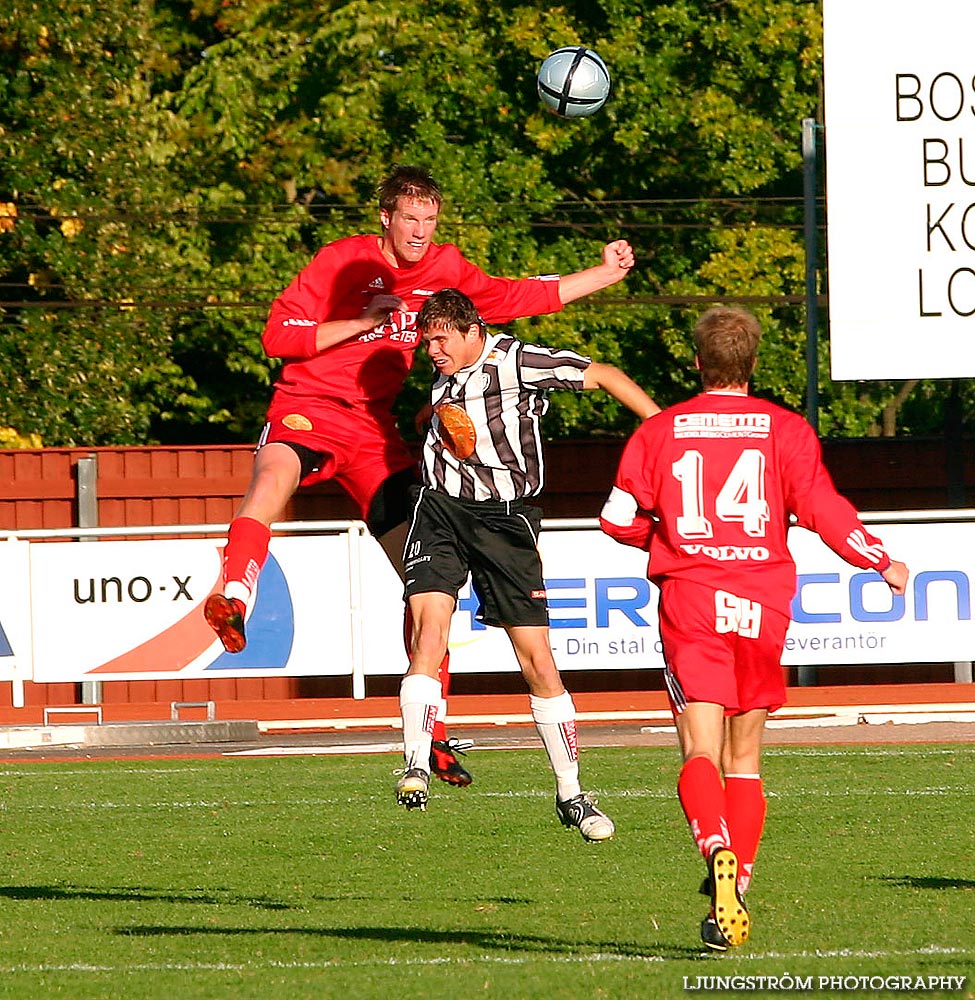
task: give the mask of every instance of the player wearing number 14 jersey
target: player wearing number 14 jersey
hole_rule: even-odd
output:
[[[750,918],[744,902],[764,823],[766,805],[760,774],[761,739],[767,714],[785,703],[781,659],[796,582],[795,565],[786,542],[791,514],[854,567],[877,570],[895,593],[903,593],[908,567],[889,558],[880,539],[868,532],[851,504],[838,494],[822,461],[818,437],[800,415],[749,394],[748,384],[756,363],[760,329],[757,319],[744,309],[717,308],[705,312],[694,329],[696,360],[705,391],[643,423],[625,446],[613,489],[600,517],[602,529],[619,541],[649,550],[648,577],[660,587],[659,614],[666,682],[684,759],[677,792],[698,848],[709,866],[704,888],[713,905],[700,930],[704,943],[717,951],[741,944],[749,936]]]

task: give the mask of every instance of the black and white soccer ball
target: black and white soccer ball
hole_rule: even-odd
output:
[[[609,95],[611,86],[610,74],[603,60],[591,49],[581,46],[570,46],[557,49],[543,61],[537,75],[537,84],[539,96],[551,111],[563,117],[572,118],[589,116],[603,107]]]

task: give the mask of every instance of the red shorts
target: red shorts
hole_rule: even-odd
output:
[[[665,680],[673,711],[678,715],[688,702],[709,702],[723,705],[728,716],[762,708],[773,711],[785,704],[785,685],[781,659],[790,616],[728,593],[687,581],[670,579],[662,582],[659,604],[659,625],[665,663]]]
[[[258,449],[268,443],[281,442],[299,445],[321,455],[321,463],[301,479],[300,486],[307,486],[333,479],[341,485],[357,504],[363,518],[367,517],[371,503],[380,486],[392,475],[417,464],[400,435],[394,417],[386,410],[371,411],[360,405],[353,405],[334,400],[294,396],[276,391],[272,397],[265,426],[259,438]]]

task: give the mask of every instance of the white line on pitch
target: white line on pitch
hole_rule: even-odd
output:
[[[318,962],[290,962],[276,961],[236,963],[158,963],[122,964],[88,963],[20,965],[0,966],[0,974],[43,974],[73,972],[97,974],[128,974],[142,972],[234,972],[268,969],[287,970],[350,970],[360,968],[395,967],[468,966],[479,964],[521,966],[535,963],[556,964],[619,963],[665,963],[668,959],[656,954],[630,955],[596,952],[591,954],[558,955],[536,954],[496,956],[483,954],[462,957],[402,958],[390,957],[364,961],[325,960]],[[783,952],[735,953],[734,959],[753,961],[804,959],[899,959],[934,956],[965,956],[975,954],[972,949],[932,945],[916,949],[890,950],[869,950],[847,949]],[[328,934],[328,927],[323,927],[319,933]],[[683,958],[672,961],[687,961]]]
[[[141,802],[86,801],[55,804],[40,802],[3,806],[3,812],[66,812],[72,810],[135,810],[317,807],[350,801],[344,797],[308,797],[299,799],[273,800],[194,800]],[[804,788],[781,791],[771,789],[767,792],[771,798],[781,799],[818,797],[823,798],[905,797],[954,795],[955,796],[975,796],[975,786],[962,785],[956,786],[889,788],[849,788],[839,791],[819,790]],[[660,800],[668,800],[675,797],[674,790],[593,788],[593,792],[605,797]],[[538,789],[515,791],[472,791],[468,797],[482,799],[548,799],[552,793]],[[363,793],[358,797],[365,801],[384,799],[388,796],[384,793]]]

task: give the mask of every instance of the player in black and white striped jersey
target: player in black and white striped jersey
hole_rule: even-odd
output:
[[[441,376],[432,389],[433,423],[423,454],[424,482],[452,496],[473,500],[515,500],[534,496],[540,492],[545,474],[540,422],[549,405],[548,392],[554,389],[582,390],[591,361],[572,351],[551,349],[518,341],[510,335],[484,335],[483,357],[473,367],[462,367],[449,376]],[[475,455],[459,457],[440,433],[448,407],[458,407],[473,426],[473,440],[477,441]],[[433,352],[443,351],[442,339],[435,335],[430,342]],[[471,342],[480,343],[480,335]]]
[[[580,787],[574,701],[563,685],[551,651],[545,591],[537,543],[542,511],[527,502],[542,490],[544,469],[540,421],[547,409],[549,391],[604,389],[644,419],[660,410],[651,398],[622,371],[572,352],[523,343],[508,335],[489,335],[470,299],[454,288],[432,294],[420,310],[416,325],[439,376],[432,389],[433,419],[423,447],[423,485],[414,489],[411,518],[404,551],[405,592],[414,623],[410,667],[401,685],[405,770],[395,789],[398,801],[409,809],[425,808],[429,786],[428,757],[440,692],[437,669],[445,650],[457,595],[469,575],[480,600],[479,621],[506,629],[529,689],[532,714],[556,776],[556,813],[564,825],[578,828],[587,841],[602,841],[614,836],[615,825]]]

